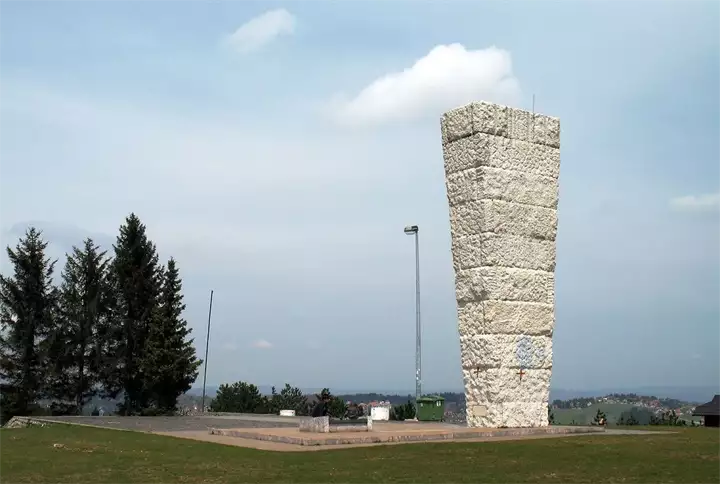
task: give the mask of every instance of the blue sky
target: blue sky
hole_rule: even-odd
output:
[[[183,276],[188,320],[202,354],[210,288],[215,290],[208,382],[214,384],[242,379],[259,384],[407,391],[414,387],[414,244],[401,231],[409,223],[420,225],[425,389],[461,389],[449,226],[439,127],[440,113],[475,99],[531,108],[561,118],[562,135],[553,387],[580,389],[666,385],[716,385],[720,379],[719,162],[720,8],[716,2],[199,2],[2,2],[0,21],[0,223],[3,245],[14,245],[30,222],[45,230],[53,256],[60,258],[87,235],[109,248],[124,217],[133,210],[143,219],[163,258],[176,257]]]

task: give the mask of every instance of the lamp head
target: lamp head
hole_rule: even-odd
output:
[[[413,235],[419,232],[419,228],[417,225],[413,225],[411,226],[406,226],[404,229],[404,233],[408,235]]]

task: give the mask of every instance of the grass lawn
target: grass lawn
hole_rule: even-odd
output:
[[[589,425],[593,420],[597,413],[598,409],[604,412],[609,422],[616,422],[623,412],[631,410],[634,405],[630,404],[594,404],[589,407],[566,409],[553,409],[556,425],[569,425],[574,420],[577,425]]]
[[[718,452],[720,431],[704,428],[680,429],[678,435],[590,436],[484,443],[411,444],[314,452],[268,452],[147,434],[65,425],[0,430],[0,470],[3,483],[28,483],[67,482],[77,483],[238,482],[548,482],[658,482],[720,483],[720,463]]]
[[[591,424],[597,413],[598,409],[605,413],[609,423],[614,424],[619,419],[623,412],[629,411],[637,405],[629,404],[618,404],[596,403],[588,407],[565,409],[553,409],[554,419],[556,425],[570,425],[573,421],[578,425],[587,425]],[[686,420],[694,420],[699,422],[701,418],[684,415],[682,418]]]

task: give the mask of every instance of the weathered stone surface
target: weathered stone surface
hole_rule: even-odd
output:
[[[554,330],[554,282],[560,161],[559,119],[488,103],[473,103],[450,112],[442,118],[443,149],[450,218],[461,352],[466,394],[468,423],[472,427],[547,427],[547,405],[552,364],[552,337]]]
[[[472,134],[479,133],[489,134],[507,138],[513,111],[510,107],[489,103],[479,102],[477,103],[472,103],[470,109],[474,129]]]
[[[328,416],[322,416],[320,417],[306,417],[300,420],[299,424],[299,428],[300,432],[323,433],[330,433],[330,424]]]
[[[558,178],[560,154],[559,149],[551,146],[495,136],[483,133],[479,133],[446,144],[443,148],[446,175],[483,166],[508,170],[520,171],[530,174]]]
[[[551,336],[553,332],[555,319],[553,305],[545,303],[535,303],[508,301],[499,301],[487,300],[462,304],[458,309],[458,325],[460,334],[513,334],[544,335]]]
[[[513,402],[503,403],[502,407],[504,426],[509,427],[521,427],[525,426],[534,427],[544,427],[548,426],[548,400],[546,399],[540,402],[536,401],[528,402]]]
[[[555,240],[557,224],[557,210],[530,205],[494,200],[479,200],[450,206],[450,218],[452,239],[489,232],[500,234],[516,235],[536,239]]]
[[[554,271],[556,250],[554,241],[548,240],[532,239],[511,235],[500,235],[492,232],[458,238],[452,246],[454,268],[456,272],[467,269],[478,268],[482,266],[498,266],[547,271]]]
[[[371,431],[373,427],[371,418],[367,418],[352,420],[343,420],[331,419],[327,416],[319,417],[305,417],[300,419],[298,427],[300,432],[317,433],[355,432],[367,432]]]
[[[462,367],[499,368],[547,369],[552,368],[552,339],[547,336],[537,336],[502,334],[466,334],[460,336]]]
[[[483,102],[477,102],[463,107],[463,115],[469,110],[471,117],[472,134],[482,133],[540,144],[558,148],[560,140],[560,123],[558,118],[533,113],[500,105]]]
[[[451,174],[447,177],[446,184],[448,199],[452,201],[455,205],[483,199],[492,199],[534,205],[556,209],[558,198],[558,185],[552,177],[538,175],[512,170],[481,166],[477,168],[472,168]]]
[[[549,304],[554,304],[554,274],[550,272],[498,267],[480,267],[456,272],[456,298],[458,303],[464,303],[488,300],[535,302]]]
[[[443,143],[447,143],[472,135],[472,119],[470,109],[470,105],[466,105],[452,110],[444,114],[442,123]]]
[[[559,148],[560,144],[560,120],[555,117],[536,115],[531,141],[534,143],[547,145],[554,148]]]
[[[547,410],[551,369],[535,369],[523,370],[522,380],[517,369],[490,369],[479,372],[474,369],[463,369],[466,392],[466,416],[469,427],[544,427],[548,425]]]
[[[507,369],[503,368],[478,369],[474,368],[463,368],[463,376],[465,384],[474,390],[472,394],[472,405],[490,405],[494,403],[532,402],[539,395],[546,400],[549,398],[549,385],[551,378],[551,369],[524,369],[521,380],[518,368]]]

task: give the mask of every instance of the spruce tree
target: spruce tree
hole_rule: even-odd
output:
[[[191,330],[182,316],[185,306],[183,300],[181,279],[174,259],[171,258],[162,274],[162,282],[159,303],[148,337],[143,365],[151,400],[154,406],[162,412],[173,412],[176,408],[178,397],[190,389],[197,376],[201,361],[197,359],[193,339],[188,338]]]
[[[105,337],[107,341],[114,344],[108,346],[107,350],[116,360],[106,361],[102,375],[105,395],[114,398],[122,392],[124,400],[120,405],[119,412],[126,414],[137,414],[149,406],[149,390],[141,363],[145,357],[146,341],[157,310],[160,287],[158,258],[155,245],[147,237],[145,226],[135,214],[130,214],[120,228],[120,233],[114,246],[114,259],[111,266],[111,279],[116,298],[116,323],[105,329]]]
[[[13,276],[0,276],[0,378],[2,382],[2,418],[6,419],[13,415],[29,415],[34,409],[38,400],[45,396],[46,357],[48,336],[53,328],[57,305],[57,291],[51,282],[56,261],[52,261],[44,255],[48,244],[43,240],[41,232],[31,226],[14,250],[7,246],[7,254],[13,269]]]
[[[53,337],[52,351],[53,357],[51,384],[53,397],[74,413],[81,412],[86,403],[96,395],[105,351],[104,328],[111,323],[113,305],[112,300],[113,296],[108,277],[109,261],[104,250],[102,253],[89,237],[83,244],[83,248],[73,247],[72,253],[68,255],[62,275],[62,284],[60,292],[60,314]]]

